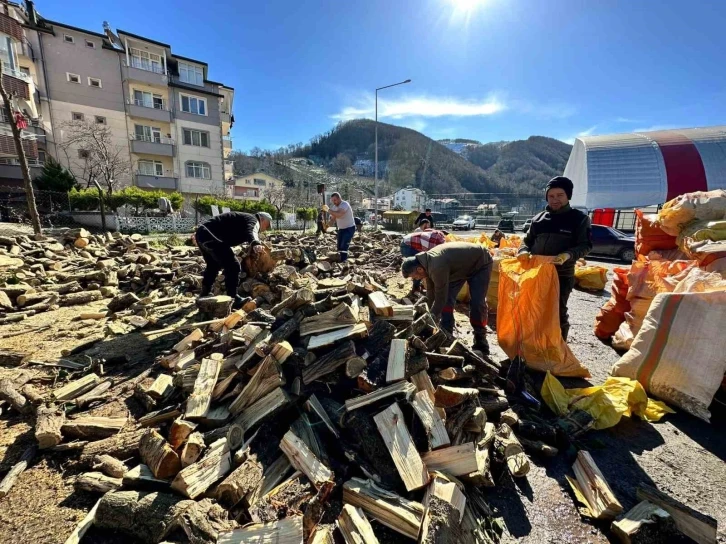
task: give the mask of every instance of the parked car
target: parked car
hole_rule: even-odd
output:
[[[496,228],[503,232],[515,233],[514,219],[510,218],[502,218],[499,222]]]
[[[628,263],[635,259],[635,238],[609,226],[599,225],[592,225],[592,240],[593,248],[591,252],[592,255],[599,255],[617,258]]]
[[[467,215],[463,215],[455,219],[452,226],[454,230],[470,230],[475,228],[476,224],[475,219],[471,216]]]
[[[532,223],[532,219],[530,218],[531,219],[527,219],[524,224],[522,230],[523,233],[527,233],[528,232],[530,228]]]

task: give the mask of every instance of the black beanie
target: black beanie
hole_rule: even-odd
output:
[[[568,200],[572,200],[573,189],[573,185],[572,181],[568,178],[563,176],[556,176],[549,181],[546,186],[545,193],[545,198],[547,198],[547,194],[549,190],[555,188],[559,188],[564,190],[567,196]]]

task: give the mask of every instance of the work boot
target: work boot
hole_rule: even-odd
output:
[[[233,300],[232,309],[234,311],[238,310],[242,308],[245,302],[243,298],[238,295],[236,295]]]
[[[485,332],[474,332],[474,342],[472,348],[473,351],[477,351],[481,353],[485,357],[489,357],[490,351],[488,341],[487,341]]]

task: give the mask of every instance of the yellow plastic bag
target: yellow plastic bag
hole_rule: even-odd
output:
[[[636,380],[619,377],[609,377],[603,385],[577,389],[565,389],[559,381],[548,372],[541,389],[541,396],[549,408],[558,415],[564,415],[574,408],[578,408],[587,412],[595,418],[594,429],[605,429],[616,425],[623,416],[630,417],[634,414],[647,421],[658,421],[667,413],[676,413],[663,402],[649,399],[643,386]]]
[[[599,291],[604,289],[607,283],[607,269],[601,266],[589,265],[584,266],[577,266],[575,270],[575,276],[576,284],[581,288],[587,290]]]
[[[590,377],[589,372],[579,361],[571,351],[562,337],[559,322],[559,283],[556,270],[551,257],[533,256],[527,262],[521,263],[516,259],[504,259],[500,264],[497,321],[497,334],[499,345],[510,359],[520,355],[529,367],[542,371],[550,371],[555,375],[571,377]]]
[[[515,235],[511,235],[511,236],[500,239],[499,249],[509,248],[513,248],[518,249],[521,245],[521,237]]]
[[[457,302],[466,303],[470,302],[471,298],[468,282],[465,282],[457,296]]]

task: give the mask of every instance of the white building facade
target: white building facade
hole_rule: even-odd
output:
[[[395,192],[393,198],[393,207],[400,207],[406,211],[422,211],[425,209],[426,193],[420,189],[408,186]]]

